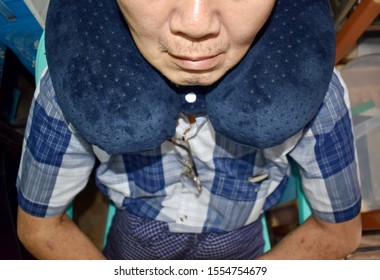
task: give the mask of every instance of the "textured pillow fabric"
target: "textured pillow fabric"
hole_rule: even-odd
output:
[[[64,0],[51,0],[47,16],[45,40],[48,65],[58,102],[67,118],[81,135],[93,144],[111,154],[136,152],[155,148],[174,135],[177,117],[180,112],[187,114],[208,114],[215,131],[239,143],[262,149],[280,144],[303,128],[316,114],[326,93],[333,72],[335,48],[334,33],[329,0],[278,0],[271,16],[242,61],[213,86],[205,87],[175,87],[142,57],[134,43],[116,1],[104,0]],[[186,96],[189,92],[195,94],[196,102],[188,102]]]

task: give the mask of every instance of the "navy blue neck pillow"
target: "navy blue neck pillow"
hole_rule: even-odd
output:
[[[214,85],[205,87],[177,87],[165,78],[142,57],[134,43],[128,28],[116,2],[111,0],[51,0],[46,21],[45,42],[48,66],[58,103],[67,119],[86,140],[110,154],[132,153],[153,149],[174,135],[179,114],[202,114],[208,116],[216,132],[240,144],[263,149],[280,144],[303,128],[314,118],[322,103],[330,82],[334,65],[335,39],[331,13],[328,0],[278,0],[268,21],[260,32],[243,60]],[[196,101],[192,103],[187,102],[185,96],[189,93],[196,94]]]

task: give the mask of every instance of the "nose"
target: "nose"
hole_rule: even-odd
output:
[[[216,36],[220,31],[220,21],[218,16],[216,3],[219,0],[177,0],[177,4],[171,15],[170,22],[170,28],[172,33],[178,35],[185,37],[192,40],[198,40],[207,37]]]

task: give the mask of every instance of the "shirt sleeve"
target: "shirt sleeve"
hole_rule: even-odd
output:
[[[63,213],[76,195],[85,187],[94,165],[95,161],[91,145],[78,135],[71,132],[56,101],[55,95],[48,70],[42,77],[34,95],[30,110],[24,138],[22,155],[16,184],[18,192],[19,206],[26,212],[32,215],[42,217],[48,217]]]
[[[300,169],[302,184],[305,194],[310,204],[314,215],[323,221],[335,223],[346,221],[351,219],[360,213],[361,203],[361,197],[359,179],[356,158],[355,145],[348,93],[338,74],[334,72],[327,94],[317,115],[310,124],[306,127],[304,135],[296,147],[290,155],[298,164]]]

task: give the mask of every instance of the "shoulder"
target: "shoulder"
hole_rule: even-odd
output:
[[[334,128],[338,122],[344,119],[350,122],[351,116],[350,110],[351,108],[350,104],[349,99],[348,91],[345,84],[338,71],[336,69],[333,73],[329,86],[322,104],[317,114],[313,120],[307,128],[312,128],[314,134],[326,133],[334,129]]]
[[[60,112],[62,111],[56,101],[56,96],[48,68],[46,68],[43,73],[42,73],[37,85],[34,97],[35,101],[39,103],[41,106],[46,107],[49,105],[54,107],[54,108]]]

